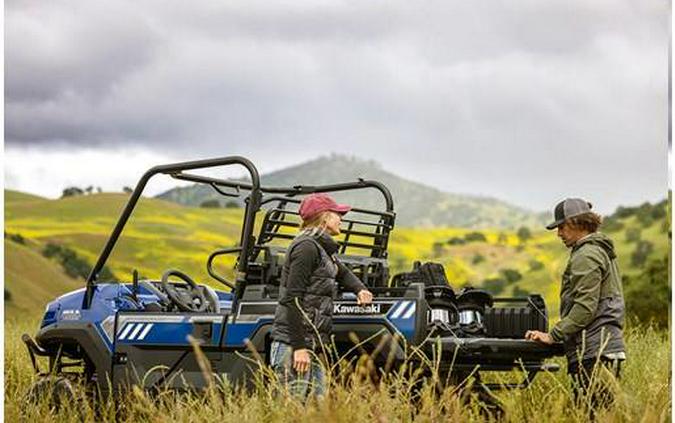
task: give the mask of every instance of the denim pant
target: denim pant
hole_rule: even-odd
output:
[[[614,402],[614,398],[612,389],[607,380],[600,373],[605,369],[609,371],[616,379],[620,378],[621,361],[608,359],[602,356],[600,359],[594,358],[586,359],[580,362],[568,363],[568,373],[572,378],[572,388],[575,401],[577,404],[583,399],[588,398],[590,407],[590,417],[593,421],[595,417],[595,411],[600,408],[610,408]],[[591,380],[594,376],[595,381]]]
[[[306,399],[309,393],[321,398],[325,392],[325,378],[323,368],[317,357],[310,353],[311,359],[310,370],[299,375],[293,368],[293,349],[290,345],[277,341],[273,341],[271,345],[270,364],[272,368],[282,384],[286,386],[291,394],[298,399]]]

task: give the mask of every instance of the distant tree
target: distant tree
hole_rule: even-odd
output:
[[[449,240],[446,242],[450,245],[461,245],[466,244],[466,240],[462,238],[456,237],[454,237]]]
[[[85,188],[85,191],[87,195],[91,195],[93,193],[94,187],[91,185],[90,185]]]
[[[75,251],[67,247],[53,243],[49,243],[43,248],[42,253],[44,257],[51,258],[57,258],[66,274],[74,278],[86,278],[92,270],[92,266],[83,258],[77,255]],[[101,280],[114,280],[115,278],[113,274],[107,266],[104,266],[102,270],[99,273],[98,278]]]
[[[491,278],[483,281],[483,288],[484,288],[493,294],[497,295],[501,293],[504,289],[507,283],[504,279],[500,278]]]
[[[652,207],[651,214],[653,219],[656,220],[663,218],[667,216],[667,204],[665,200],[655,205]]]
[[[641,229],[639,228],[634,228],[632,227],[625,230],[625,241],[631,243],[640,241],[641,237]]]
[[[130,194],[134,191],[133,190],[132,188],[128,186],[124,186],[122,189],[124,193],[129,194]]]
[[[630,277],[624,275],[623,282],[627,313],[635,316],[642,322],[647,323],[652,322],[662,328],[667,328],[670,321],[670,307],[671,289],[669,283],[669,275],[670,265],[667,253],[661,260],[652,260],[640,274]]]
[[[472,264],[478,264],[484,261],[485,261],[485,257],[483,255],[479,254],[475,254],[472,259]]]
[[[4,234],[4,238],[6,238],[16,243],[24,245],[26,244],[25,238],[20,234],[19,233],[13,234],[14,233],[9,233],[5,231]]]
[[[68,249],[64,249],[62,253],[60,262],[66,273],[70,276],[74,278],[80,277],[81,278],[86,278],[91,270],[91,266],[83,259],[76,254],[75,251]]]
[[[535,259],[531,260],[530,259],[529,266],[530,270],[532,271],[536,271],[544,268],[544,263]]]
[[[78,187],[73,186],[65,188],[62,192],[62,194],[61,198],[71,197],[74,196],[83,195],[84,191],[80,188]]]
[[[639,207],[636,212],[636,217],[638,221],[644,228],[651,226],[654,220],[652,213],[652,208],[649,203],[645,203],[645,204]]]
[[[10,291],[5,287],[4,290],[4,300],[5,302],[9,302],[12,300],[12,296]]]
[[[49,258],[61,255],[62,249],[60,245],[52,243],[47,243],[45,247],[43,248],[42,253],[43,256]]]
[[[99,186],[97,186],[96,189],[97,193],[99,193],[99,194],[103,192],[101,187]]]
[[[520,272],[514,269],[510,269],[508,268],[506,269],[501,270],[501,273],[508,283],[513,283],[523,278]]]
[[[523,243],[530,239],[532,236],[530,229],[527,227],[523,226],[518,229],[517,234],[518,237],[521,243]]]
[[[636,249],[631,255],[631,264],[634,266],[642,266],[646,261],[648,257],[653,251],[653,245],[650,241],[642,240],[637,243]]]
[[[602,230],[606,232],[616,232],[624,229],[625,225],[617,218],[611,216],[603,217],[602,226]]]
[[[225,208],[230,209],[234,209],[241,208],[240,204],[238,202],[231,200],[225,204]]]
[[[219,201],[215,199],[210,199],[202,202],[200,205],[201,208],[220,208],[220,206],[221,206]]]
[[[615,217],[621,218],[625,218],[629,217],[633,215],[635,211],[635,209],[621,206],[619,206],[614,214]]]
[[[484,234],[480,232],[471,232],[464,235],[464,239],[468,242],[484,242],[487,240]]]

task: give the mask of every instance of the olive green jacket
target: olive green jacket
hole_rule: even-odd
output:
[[[549,331],[554,340],[564,342],[566,355],[570,362],[591,358],[612,353],[624,352],[623,331],[625,308],[620,274],[612,241],[604,234],[595,232],[581,239],[572,247],[569,260],[562,278],[560,314],[561,320]]]

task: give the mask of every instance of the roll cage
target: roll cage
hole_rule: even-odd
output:
[[[384,197],[384,211],[359,208],[353,208],[348,217],[343,219],[342,235],[337,239],[342,260],[369,286],[385,286],[388,282],[387,250],[390,233],[394,226],[395,218],[393,199],[388,188],[378,181],[359,179],[354,182],[324,185],[298,185],[291,187],[261,187],[259,172],[252,162],[240,155],[220,158],[183,162],[157,166],[146,171],[135,187],[111,234],[86,280],[86,288],[83,303],[85,309],[90,307],[98,275],[112,252],[150,179],[160,174],[179,180],[209,185],[219,194],[228,197],[242,197],[242,191],[247,193],[244,197],[244,216],[238,245],[216,250],[207,258],[207,270],[210,276],[232,289],[236,300],[242,296],[247,285],[277,285],[281,274],[281,266],[286,247],[294,237],[300,223],[298,208],[303,196],[314,193],[324,193],[368,189],[374,189]],[[245,167],[251,182],[215,178],[187,172],[191,171],[232,165]],[[216,272],[213,265],[217,257],[229,254],[237,254],[235,283],[231,282]],[[255,233],[256,219],[263,206],[267,206],[256,238]]]

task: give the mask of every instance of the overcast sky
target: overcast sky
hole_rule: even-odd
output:
[[[517,2],[433,1],[274,2],[264,1],[67,1],[39,2],[5,1],[5,186],[56,197],[66,184],[92,184],[115,190],[134,183],[148,166],[165,162],[235,154],[249,156],[264,173],[335,152],[376,160],[393,173],[452,192],[493,196],[530,209],[547,210],[564,196],[585,196],[602,212],[667,196],[669,1],[521,1]]]

